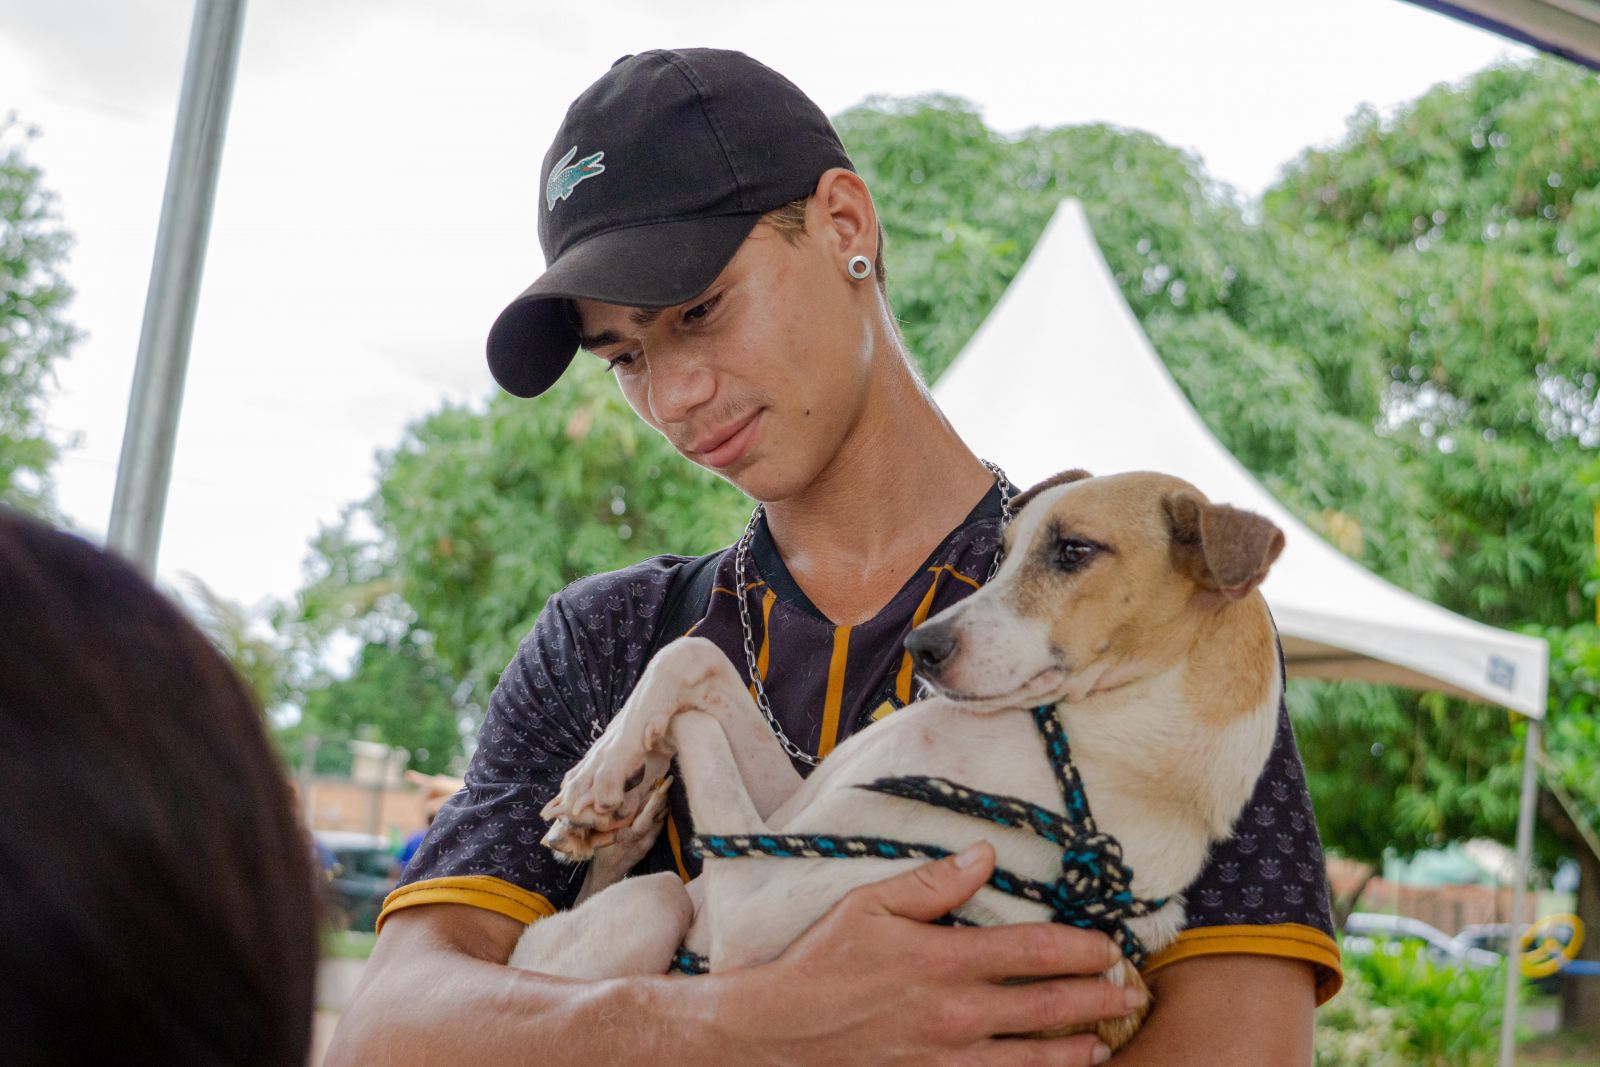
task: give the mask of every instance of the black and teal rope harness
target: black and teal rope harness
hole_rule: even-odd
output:
[[[977,792],[943,778],[920,776],[885,777],[856,787],[921,802],[1011,827],[1028,829],[1062,848],[1062,875],[1053,882],[1039,882],[996,867],[987,883],[1001,892],[1049,906],[1052,921],[1107,933],[1135,967],[1142,965],[1145,950],[1128,921],[1160,909],[1167,901],[1135,899],[1131,890],[1132,872],[1123,860],[1120,843],[1097,829],[1078,772],[1071,762],[1068,741],[1052,706],[1034,708],[1033,717],[1061,788],[1066,816],[1014,797]],[[695,834],[690,841],[690,853],[702,858],[776,857],[781,858],[886,858],[939,859],[951,854],[944,848],[871,837],[781,834],[733,835]],[[672,968],[685,974],[707,973],[707,958],[680,947]],[[972,924],[951,914],[945,921],[958,925]]]

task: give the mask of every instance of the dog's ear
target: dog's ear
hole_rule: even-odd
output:
[[[1258,514],[1224,505],[1209,504],[1190,492],[1178,491],[1165,497],[1163,502],[1172,539],[1171,545],[1175,565],[1204,588],[1215,590],[1234,600],[1244,597],[1263,580],[1284,547],[1284,535],[1273,523]]]
[[[1010,505],[1013,512],[1017,512],[1036,496],[1046,490],[1059,485],[1067,484],[1092,477],[1089,472],[1081,469],[1072,469],[1055,474],[1033,486],[1011,500]]]

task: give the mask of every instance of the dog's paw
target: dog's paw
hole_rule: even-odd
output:
[[[612,849],[606,856],[615,857],[628,868],[644,856],[655,841],[669,811],[668,794],[673,778],[669,775],[656,783],[647,795],[644,804],[628,823],[604,829],[580,825],[565,817],[556,817],[541,841],[561,862],[578,863],[594,859],[601,850]]]
[[[600,851],[615,844],[621,830],[599,830],[589,827],[577,825],[565,819],[557,819],[540,841],[549,848],[558,860],[569,863],[579,863],[593,859]]]
[[[629,825],[616,831],[614,845],[626,849],[636,849],[643,853],[653,844],[668,813],[668,792],[674,779],[669,775],[660,780],[652,789],[640,810]]]
[[[647,754],[638,735],[632,729],[609,729],[564,776],[560,790],[541,811],[541,816],[551,823],[563,818],[577,827],[608,831],[624,827],[632,822],[644,799],[638,787],[643,780]]]
[[[1098,1022],[1094,1028],[1098,1037],[1114,1052],[1129,1042],[1137,1033],[1150,1010],[1149,991],[1135,967],[1124,958],[1104,976],[1113,984],[1126,989],[1135,989],[1143,991],[1147,997],[1145,1005],[1128,1015]]]
[[[592,830],[577,826],[563,818],[556,818],[541,841],[559,861],[570,863],[579,863],[592,859],[595,849]]]

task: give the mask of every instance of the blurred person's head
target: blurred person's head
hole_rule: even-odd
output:
[[[296,1065],[307,1062],[317,949],[315,889],[305,841],[293,815],[289,788],[268,743],[257,704],[229,665],[190,621],[126,564],[76,538],[0,507],[0,862],[0,1038],[6,1063],[122,1062]]]
[[[814,483],[857,429],[872,395],[904,399],[915,386],[883,287],[882,234],[872,199],[824,113],[791,82],[741,53],[710,49],[647,52],[620,60],[574,102],[545,159],[538,212],[547,269],[498,319],[488,341],[490,368],[507,392],[534,397],[554,384],[580,346],[607,362],[632,408],[687,458],[718,473],[758,500],[779,501]]]
[[[417,787],[419,805],[427,825],[432,825],[441,809],[450,797],[465,787],[463,779],[448,775],[423,773],[415,770],[407,770],[404,775],[407,781]]]

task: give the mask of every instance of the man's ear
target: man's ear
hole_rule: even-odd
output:
[[[1258,514],[1224,505],[1210,504],[1192,493],[1180,491],[1167,495],[1163,502],[1171,537],[1171,549],[1175,567],[1188,574],[1200,587],[1216,591],[1232,599],[1240,599],[1261,583],[1284,547],[1284,534],[1271,522]]]
[[[831,168],[820,177],[808,205],[809,209],[820,213],[820,231],[842,256],[864,255],[870,262],[876,262],[879,227],[875,207],[865,182],[855,173],[845,168]],[[807,218],[808,229],[814,220]]]
[[[1010,505],[1014,513],[1018,511],[1039,494],[1046,490],[1059,485],[1067,484],[1092,477],[1089,472],[1081,469],[1071,469],[1051,476],[1030,488],[1011,500]]]

